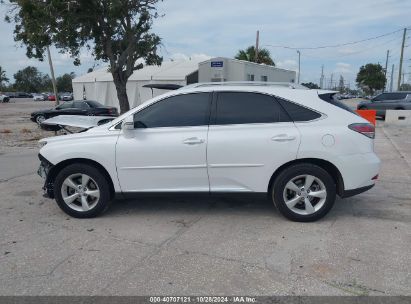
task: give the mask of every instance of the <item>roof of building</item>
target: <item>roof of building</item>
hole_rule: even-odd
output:
[[[129,81],[160,80],[185,80],[186,76],[198,70],[198,66],[201,61],[193,59],[195,60],[175,61],[167,61],[163,62],[160,66],[150,66],[146,65],[141,69],[137,70],[130,76]],[[109,71],[109,68],[107,66],[102,68],[78,77],[74,78],[73,81],[78,83],[102,81],[113,81],[112,75]]]

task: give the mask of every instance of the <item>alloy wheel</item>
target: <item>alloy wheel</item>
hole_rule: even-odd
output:
[[[327,192],[324,183],[318,178],[314,176],[310,175],[301,175],[291,179],[285,186],[283,193],[283,198],[286,205],[289,209],[295,213],[302,215],[309,215],[314,213],[321,209],[325,202],[327,197]]]
[[[76,211],[83,212],[89,211],[94,208],[97,204],[100,197],[100,191],[98,186],[96,182],[89,176],[85,174],[77,173],[79,174],[73,174],[67,177],[64,181],[61,188],[61,193],[63,200],[67,206]]]

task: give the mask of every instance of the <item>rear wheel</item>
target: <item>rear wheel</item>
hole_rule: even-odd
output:
[[[59,206],[62,210],[73,217],[82,218],[89,218],[94,217],[102,213],[108,208],[110,200],[110,192],[109,184],[105,176],[96,168],[92,166],[83,164],[74,164],[66,167],[60,171],[55,180],[54,189],[54,195]]]
[[[287,168],[277,176],[271,189],[271,196],[275,205],[282,214],[287,218],[294,221],[305,222],[315,221],[326,215],[332,207],[335,201],[336,195],[336,185],[329,173],[320,167],[312,164],[298,164]]]
[[[367,110],[367,107],[363,106],[361,106],[357,109],[360,110]]]

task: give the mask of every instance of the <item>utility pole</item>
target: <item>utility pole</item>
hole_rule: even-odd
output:
[[[330,82],[330,88],[328,89],[332,89],[333,81],[333,73],[331,73]]]
[[[403,56],[405,43],[407,28],[404,28],[402,44],[401,51],[399,67],[399,74],[397,90],[400,90],[401,81],[402,71]]]
[[[256,39],[255,54],[255,62],[258,63],[259,47],[259,30],[257,30]]]
[[[320,84],[320,88],[323,89],[324,77],[324,65],[322,65],[321,72]]]
[[[386,62],[385,67],[384,76],[385,74],[385,82],[384,86],[383,91],[384,92],[386,88],[387,78],[387,71],[388,67],[389,53],[391,51],[387,50]]]
[[[50,69],[52,81],[53,89],[55,97],[56,105],[60,104],[59,103],[58,96],[57,92],[56,83],[54,72],[53,65],[49,48],[49,46],[45,47],[47,48],[48,57]]]
[[[298,84],[300,84],[300,65],[301,53],[298,49],[297,51],[298,55]]]
[[[394,63],[392,66],[391,76],[390,85],[390,92],[394,91],[393,90],[393,84],[394,70]]]

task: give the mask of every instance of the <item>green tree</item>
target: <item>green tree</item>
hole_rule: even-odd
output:
[[[15,90],[19,91],[30,92],[37,92],[41,91],[44,87],[45,79],[46,76],[39,72],[36,67],[30,66],[18,71],[14,76],[15,82],[13,86]]]
[[[8,77],[6,76],[6,72],[3,70],[1,66],[0,67],[0,90],[4,88],[6,82],[7,84],[9,81]]]
[[[256,58],[255,59],[256,51],[254,46],[250,46],[245,50],[239,50],[236,56],[235,55],[235,59],[248,61],[260,63],[268,65],[275,66],[275,64],[273,60],[269,51],[270,50],[264,49],[266,48],[259,49],[257,61]]]
[[[61,76],[57,77],[56,81],[57,89],[60,92],[72,92],[72,80],[75,76],[74,72],[69,73],[71,74],[64,74]]]
[[[383,67],[379,64],[374,64],[370,63],[363,66],[361,66],[356,78],[357,86],[363,90],[368,94],[373,95],[376,90],[381,90],[385,87],[386,80]]]
[[[75,0],[70,1],[64,0],[8,0],[13,6],[5,20],[15,23],[14,37],[16,41],[23,42],[26,46],[26,53],[28,57],[43,60],[46,46],[55,45],[60,51],[69,53],[73,58],[76,65],[80,64],[80,53],[83,48],[91,49],[96,60],[101,60],[109,63],[122,113],[130,109],[126,88],[126,83],[134,71],[142,68],[144,64],[135,64],[139,60],[144,60],[147,65],[161,64],[162,58],[157,53],[161,40],[158,36],[151,32],[152,24],[155,18],[159,17],[155,7],[160,0]]]
[[[316,84],[312,82],[307,82],[309,83],[302,83],[302,85],[310,89],[320,89],[320,87]]]
[[[401,84],[400,89],[400,91],[411,91],[411,84],[406,83],[402,83],[404,84]]]

